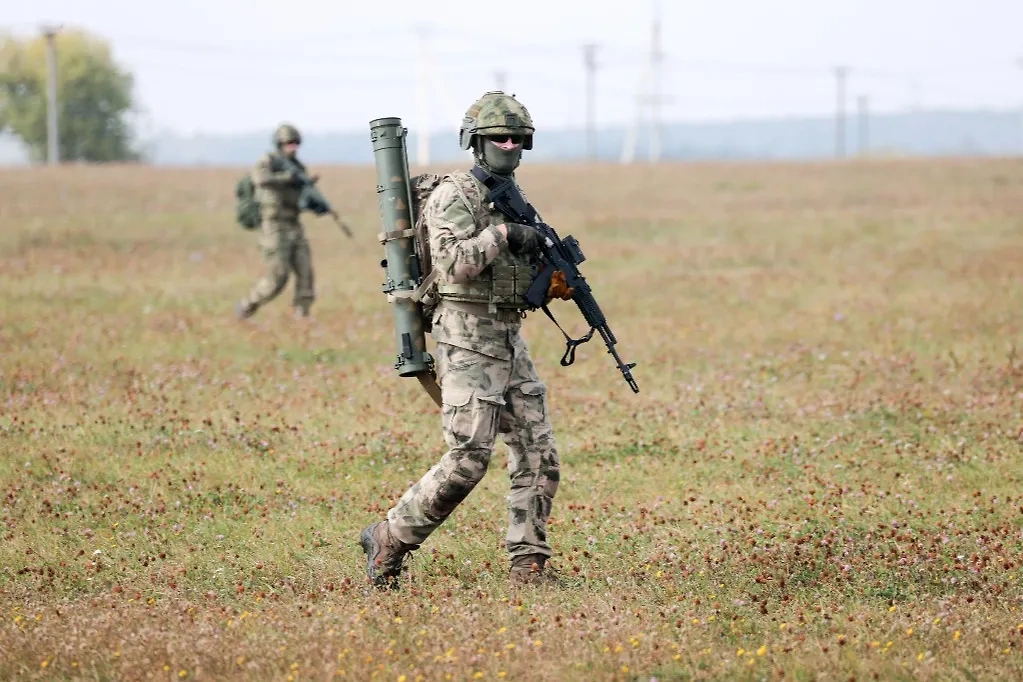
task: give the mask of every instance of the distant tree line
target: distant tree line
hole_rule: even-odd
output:
[[[115,63],[108,43],[83,31],[67,30],[56,34],[59,157],[62,162],[133,162],[142,160],[129,119],[134,107],[134,77]],[[0,36],[0,133],[9,133],[23,142],[33,161],[45,161],[47,153],[47,88],[48,78],[45,37],[41,36],[20,40],[8,34]]]

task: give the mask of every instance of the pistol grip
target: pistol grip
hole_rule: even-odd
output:
[[[554,271],[554,266],[548,264],[533,281],[526,293],[525,298],[527,303],[536,308],[541,307],[546,304],[548,291],[550,286]]]

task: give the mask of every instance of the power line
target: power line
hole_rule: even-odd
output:
[[[246,57],[287,58],[292,60],[317,61],[325,59],[363,62],[367,59],[365,50],[342,52],[330,50],[310,50],[310,43],[336,43],[336,35],[332,32],[332,37],[318,36],[289,42],[226,44],[177,40],[145,35],[116,33],[108,34],[117,44],[158,51],[209,53]],[[731,70],[754,74],[818,77],[827,75],[827,69],[817,66],[754,63],[725,60],[684,58],[662,51],[662,61],[682,69]],[[567,53],[574,48],[562,42],[502,42],[503,48],[531,54]],[[929,66],[928,70],[935,73],[946,73],[950,71],[984,71],[1013,68],[1010,62],[996,61],[978,61]],[[617,52],[631,55],[619,64],[626,68],[631,60],[640,59],[646,62],[649,58],[650,47],[602,41],[601,49],[607,56]],[[910,70],[904,71],[853,64],[859,76],[875,78],[905,79],[917,71]],[[450,57],[456,58],[493,56],[495,52],[491,46],[480,45],[471,49],[441,50],[432,51],[433,58]],[[440,24],[429,26],[432,34],[442,32],[463,38],[458,44],[465,45],[463,32]],[[366,39],[367,44],[377,44],[372,30],[353,30],[345,34]],[[407,58],[400,52],[393,52],[383,57],[403,61]],[[381,34],[385,29],[391,33],[394,26],[374,26]],[[399,27],[414,33],[421,25]],[[607,63],[603,66],[614,67],[614,63]],[[373,62],[381,60],[378,55]]]
[[[340,52],[331,50],[311,50],[307,45],[297,46],[291,50],[283,50],[276,44],[265,47],[255,47],[251,45],[229,45],[167,39],[134,35],[116,35],[112,38],[119,44],[142,50],[215,54],[242,58],[264,58],[278,60],[285,58],[296,61],[348,61],[365,63],[367,56],[365,51]],[[432,50],[432,57],[449,57],[459,59],[476,57],[481,58],[495,55],[493,49],[482,46],[476,49]],[[561,44],[507,43],[504,48],[532,54],[560,52],[565,53],[568,48]],[[404,62],[408,56],[399,50],[372,57],[375,63],[389,60]],[[416,34],[425,29],[416,28]]]
[[[283,59],[295,64],[334,62],[365,63],[365,51],[344,52],[313,50],[304,45],[293,50],[281,50],[279,45],[256,48],[252,44],[228,45],[171,40],[161,38],[117,34],[116,41],[142,50],[221,55],[226,58],[265,59],[281,64]],[[683,58],[661,50],[658,64],[672,66],[675,71],[733,72],[747,76],[784,77],[813,79],[829,77],[829,68],[814,66],[734,62],[725,60]],[[486,61],[496,55],[491,48],[482,47],[478,49],[432,50],[431,56],[437,65],[443,60],[445,72],[470,72],[495,68]],[[651,59],[650,50],[629,45],[601,42],[601,50],[605,57],[601,66],[610,70],[632,68],[636,58],[642,58],[647,65]],[[851,65],[860,80],[890,81],[908,87],[918,87],[922,77],[918,71]],[[563,44],[529,43],[509,43],[508,48],[539,57],[543,53],[561,53],[571,48]],[[415,56],[414,41],[409,41],[411,52],[391,51],[374,59],[374,64],[400,69]],[[972,62],[927,70],[945,75],[948,71],[999,70],[1011,67],[1012,63],[992,63]],[[533,73],[538,78],[552,79],[552,72],[544,67],[538,67]],[[530,74],[518,68],[516,74]],[[355,74],[347,73],[344,78],[349,79]]]
[[[419,58],[421,73],[407,67],[415,63],[417,48],[415,38],[373,60],[373,69],[354,69],[335,65],[367,61],[354,42],[336,51],[324,42],[319,49],[275,43],[218,44],[120,34],[114,44],[123,43],[134,53],[131,63],[203,75],[207,86],[229,74],[231,81],[252,81],[280,76],[293,85],[319,84],[331,89],[375,86],[379,92],[383,81],[400,90],[420,82],[420,116],[425,129],[430,113],[438,114],[436,100],[446,93],[438,88],[438,77],[447,80],[459,97],[477,87],[489,90],[495,80],[499,89],[506,89],[510,73],[499,65],[500,52],[445,40],[450,49],[431,50]],[[935,66],[914,70],[849,64],[838,67],[733,62],[728,60],[692,59],[663,50],[661,19],[656,5],[648,47],[599,42],[601,78],[602,116],[614,101],[626,99],[635,104],[635,116],[622,155],[624,161],[633,159],[639,129],[647,131],[650,161],[658,161],[662,152],[663,115],[672,89],[681,86],[673,71],[700,71],[728,78],[728,72],[752,78],[836,79],[835,154],[840,158],[850,153],[854,131],[846,110],[846,80],[854,70],[857,82],[877,81],[877,87],[870,90],[870,106],[881,111],[889,110],[891,98],[908,95],[910,104],[919,103],[924,86],[930,99],[988,100],[983,79],[951,78]],[[523,51],[514,71],[517,87],[526,87],[543,93],[542,98],[576,101],[581,94],[586,100],[586,149],[588,158],[597,158],[596,111],[597,44],[582,45],[585,82],[580,84],[577,76],[550,68],[550,56],[580,49],[577,44],[509,43],[506,48]],[[1003,80],[1013,65],[1011,59],[997,64],[976,63],[944,66],[948,71],[984,71]],[[53,116],[61,115],[54,83],[59,76],[55,54],[47,54],[52,75],[46,92]],[[644,76],[639,92],[629,91],[621,69],[633,69],[639,56],[644,60]],[[60,160],[59,122],[47,115],[48,158]],[[254,69],[237,68],[237,60],[259,60]],[[228,97],[226,88],[210,96]],[[358,43],[370,43],[373,35],[366,35]],[[445,121],[454,110],[449,101]],[[145,85],[160,81],[155,77]],[[752,101],[745,107],[757,108]],[[428,149],[421,158],[429,159]]]

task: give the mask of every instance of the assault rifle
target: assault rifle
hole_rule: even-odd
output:
[[[577,267],[585,258],[577,240],[569,234],[563,241],[553,228],[541,220],[532,205],[525,201],[514,182],[509,178],[497,178],[478,166],[474,166],[470,172],[488,188],[490,200],[496,208],[516,222],[534,227],[541,236],[541,257],[543,268],[526,293],[525,300],[535,308],[540,308],[558,327],[566,338],[567,350],[561,361],[561,366],[570,366],[574,361],[576,347],[591,340],[595,331],[599,333],[622,375],[634,393],[639,393],[639,388],[631,373],[636,364],[623,362],[615,347],[617,341],[593,295],[590,287]],[[558,324],[546,305],[547,295],[555,271],[561,271],[565,276],[567,286],[573,290],[572,297],[590,328],[586,335],[578,339],[572,339]]]
[[[329,214],[335,222],[345,233],[349,238],[353,238],[353,234],[349,227],[339,216],[313,182],[306,172],[303,166],[282,155],[286,169],[294,174],[297,180],[297,184],[302,187],[298,203],[299,211],[307,210],[318,216]]]

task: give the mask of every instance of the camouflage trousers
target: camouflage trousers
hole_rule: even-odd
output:
[[[498,433],[510,449],[507,468],[510,479],[509,512],[506,547],[511,557],[530,554],[552,555],[546,536],[546,525],[559,483],[559,461],[548,413],[546,389],[538,377],[523,340],[516,331],[508,333],[511,358],[504,360],[446,343],[437,343],[437,371],[442,393],[442,417],[443,433],[449,449],[427,473],[405,493],[388,513],[389,527],[396,538],[408,544],[421,544],[454,510],[470,493],[486,474]]]
[[[308,309],[314,300],[314,277],[310,247],[302,227],[296,222],[265,221],[262,226],[262,230],[259,240],[259,246],[263,256],[265,272],[243,300],[243,304],[254,309],[261,307],[278,296],[286,286],[290,275],[294,272],[296,283],[293,299],[293,306]]]

